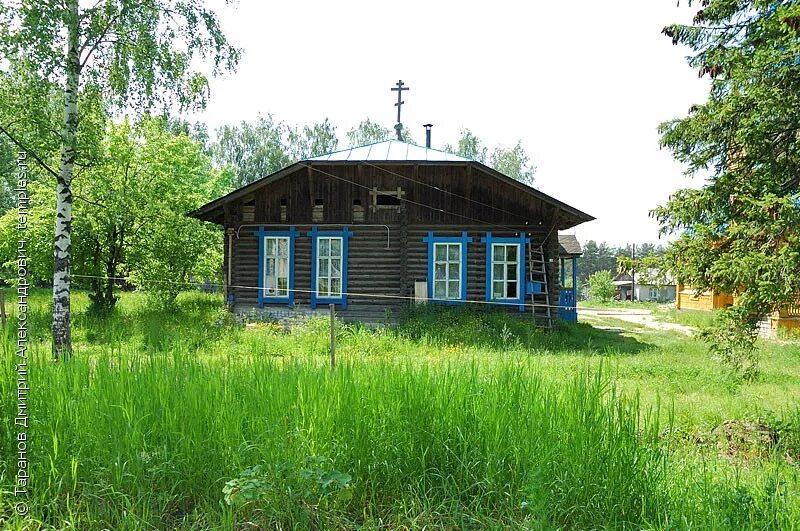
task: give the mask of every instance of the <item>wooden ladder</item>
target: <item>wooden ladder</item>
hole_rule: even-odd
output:
[[[528,271],[529,279],[534,286],[538,283],[542,288],[543,292],[539,292],[535,289],[531,290],[531,307],[533,319],[536,326],[540,326],[549,330],[553,330],[553,314],[550,299],[549,292],[547,268],[543,247],[540,245],[535,247],[532,243],[528,243]]]

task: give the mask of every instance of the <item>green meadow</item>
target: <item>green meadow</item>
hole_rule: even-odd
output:
[[[91,314],[85,294],[73,296],[74,357],[58,364],[49,360],[49,293],[37,290],[31,300],[29,459],[31,478],[27,517],[15,515],[13,489],[17,467],[15,342],[14,318],[5,330],[0,400],[0,528],[15,530],[62,529],[93,530],[218,529],[792,529],[800,527],[800,342],[761,342],[761,375],[751,384],[736,380],[693,338],[615,321],[560,326],[554,333],[539,331],[522,318],[479,310],[419,308],[401,317],[401,323],[373,328],[337,323],[337,366],[329,367],[329,321],[314,319],[289,331],[274,323],[237,323],[222,309],[220,296],[184,292],[173,309],[155,311],[139,293],[125,293],[113,314]],[[687,319],[663,311],[659,319]]]

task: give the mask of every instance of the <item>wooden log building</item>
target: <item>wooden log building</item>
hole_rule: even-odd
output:
[[[226,299],[234,312],[263,312],[279,319],[301,312],[327,311],[329,304],[335,304],[342,319],[376,322],[396,314],[405,305],[423,301],[459,305],[475,300],[513,311],[527,311],[542,317],[555,316],[561,293],[559,266],[559,232],[595,218],[478,162],[429,148],[391,140],[302,160],[192,211],[191,216],[224,226]]]

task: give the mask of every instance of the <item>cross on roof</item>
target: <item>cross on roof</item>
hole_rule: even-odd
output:
[[[402,140],[401,135],[402,126],[401,121],[401,106],[405,103],[402,99],[402,91],[407,91],[410,89],[408,87],[404,87],[404,82],[401,80],[399,80],[396,87],[391,88],[392,91],[397,91],[398,95],[398,101],[394,104],[397,108],[397,123],[395,129],[397,132],[398,140]]]

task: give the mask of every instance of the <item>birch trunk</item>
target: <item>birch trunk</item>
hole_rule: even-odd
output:
[[[57,181],[57,199],[54,242],[53,313],[52,325],[53,343],[53,357],[57,360],[71,353],[70,299],[71,233],[72,211],[72,198],[71,184],[77,152],[78,102],[78,95],[80,68],[78,47],[79,35],[78,0],[68,0],[67,28],[68,32],[66,55],[66,84],[64,98],[64,123],[59,175]]]

